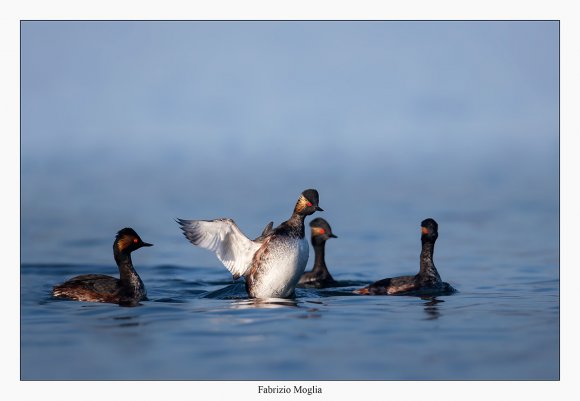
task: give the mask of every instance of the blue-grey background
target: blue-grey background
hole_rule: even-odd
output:
[[[555,379],[559,377],[558,147],[559,143],[559,24],[554,21],[201,22],[25,21],[21,23],[21,229],[22,379],[80,378],[213,379]],[[406,297],[353,297],[349,292],[299,292],[296,306],[277,309],[248,308],[242,294],[235,300],[202,296],[231,282],[227,271],[210,252],[193,248],[183,238],[172,219],[232,217],[249,237],[256,237],[271,219],[277,224],[289,217],[300,191],[317,187],[323,214],[339,238],[328,243],[327,262],[336,279],[369,282],[393,275],[414,273],[418,269],[419,221],[431,216],[441,224],[435,259],[442,277],[461,291],[438,302]],[[133,258],[152,299],[139,308],[52,301],[50,287],[78,273],[116,274],[111,247],[116,230],[129,225],[155,247],[138,251]],[[109,368],[118,359],[134,369]],[[68,362],[54,366],[54,357],[69,356]],[[124,345],[127,329],[135,341]]]

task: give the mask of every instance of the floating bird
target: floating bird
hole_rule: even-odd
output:
[[[442,281],[438,272],[433,262],[433,256],[434,246],[438,236],[438,224],[434,219],[429,218],[422,221],[421,226],[421,232],[422,250],[420,256],[420,269],[419,273],[413,276],[403,276],[383,279],[363,288],[354,291],[355,293],[365,295],[400,295],[398,294],[412,295],[416,294],[421,295],[442,294],[455,292],[455,289],[447,283]]]
[[[319,196],[315,189],[307,189],[301,193],[290,219],[273,228],[273,223],[269,223],[259,237],[253,240],[244,235],[232,219],[226,218],[211,220],[190,220],[176,219],[186,238],[194,245],[211,250],[232,274],[234,279],[245,276],[245,287],[250,298],[289,298],[294,296],[294,291],[298,281],[305,268],[308,259],[309,247],[305,238],[304,221],[305,217],[323,209],[318,206]]]
[[[326,241],[330,238],[337,238],[337,236],[333,234],[330,226],[327,221],[322,218],[316,218],[310,222],[311,232],[311,242],[314,249],[315,257],[312,271],[303,273],[298,283],[299,287],[323,288],[328,287],[333,287],[338,285],[329,272],[325,262],[325,247]]]
[[[115,303],[123,305],[135,305],[140,301],[146,299],[146,289],[141,279],[133,267],[131,253],[139,248],[152,246],[152,244],[143,242],[137,233],[131,228],[124,228],[117,233],[113,246],[115,260],[119,269],[120,275],[119,279],[110,276],[98,274],[89,274],[77,276],[53,288],[52,294],[56,297],[81,301]]]

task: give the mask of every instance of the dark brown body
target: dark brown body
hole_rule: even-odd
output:
[[[363,295],[426,295],[436,293],[447,293],[456,291],[447,283],[440,281],[425,282],[419,274],[412,276],[402,276],[380,280],[364,288],[354,291],[357,293]]]
[[[327,275],[318,273],[318,272],[311,271],[303,274],[299,281],[298,286],[306,288],[323,288],[334,287],[338,285],[338,282],[328,273]]]
[[[53,288],[53,295],[57,297],[89,302],[97,302],[123,304],[129,304],[147,299],[144,285],[133,286],[129,285],[123,285],[120,280],[110,276],[95,274],[88,274],[75,277]]]

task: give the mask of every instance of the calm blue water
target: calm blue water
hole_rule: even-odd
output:
[[[558,24],[554,22],[213,23],[31,22],[22,23],[21,240],[21,376],[22,380],[79,379],[297,380],[398,380],[413,379],[558,380],[559,376],[559,110]],[[189,245],[173,218],[200,219],[231,217],[249,237],[256,237],[271,219],[277,224],[288,218],[301,190],[318,188],[323,216],[339,238],[328,241],[326,257],[331,274],[348,285],[335,289],[298,291],[296,300],[276,303],[251,302],[212,253]],[[55,300],[49,295],[52,286],[81,273],[118,274],[111,254],[115,232],[128,225],[154,246],[134,252],[133,261],[146,286],[150,300],[135,308]],[[417,272],[420,247],[419,223],[428,216],[437,219],[440,233],[434,259],[442,278],[460,291],[456,294],[434,298],[354,296],[351,290],[382,278]]]
[[[156,231],[135,227],[143,239],[156,245],[133,253],[133,260],[148,289],[150,300],[135,308],[57,300],[50,297],[51,286],[77,274],[91,272],[117,275],[111,255],[112,238],[60,238],[57,247],[67,254],[84,254],[77,263],[23,263],[21,271],[22,289],[22,379],[178,379],[201,380],[226,379],[282,380],[515,379],[556,380],[559,376],[559,284],[557,241],[538,234],[528,225],[547,228],[553,223],[551,214],[535,210],[533,223],[526,220],[526,213],[484,214],[470,218],[443,211],[434,214],[441,227],[434,260],[443,278],[461,291],[457,294],[429,299],[410,297],[367,297],[352,295],[351,290],[386,276],[414,273],[418,269],[419,239],[419,218],[404,227],[403,219],[387,218],[404,210],[386,208],[374,224],[348,225],[349,218],[336,212],[337,218],[329,218],[329,202],[321,192],[321,205],[339,238],[327,242],[327,262],[336,279],[347,282],[347,287],[319,290],[299,290],[295,300],[276,303],[264,303],[248,300],[242,284],[232,284],[229,273],[210,252],[192,247],[169,217],[165,227]],[[111,262],[87,265],[86,261],[98,255]],[[282,203],[281,208],[291,210],[294,199]],[[161,263],[169,251],[175,263]],[[190,215],[182,217],[218,217]]]

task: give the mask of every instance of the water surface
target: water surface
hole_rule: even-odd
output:
[[[69,379],[306,380],[400,380],[415,379],[555,380],[559,378],[559,294],[558,265],[549,256],[549,248],[535,254],[512,248],[483,257],[486,248],[505,248],[496,241],[475,242],[463,247],[447,232],[465,225],[440,219],[440,237],[436,248],[435,261],[443,278],[460,290],[456,294],[423,299],[410,296],[357,296],[351,290],[388,275],[413,273],[418,269],[419,227],[406,230],[413,249],[397,249],[397,242],[380,236],[375,239],[339,238],[328,242],[327,261],[333,274],[345,286],[329,289],[298,289],[296,299],[261,302],[247,299],[243,283],[233,283],[226,269],[207,251],[193,248],[181,235],[175,224],[174,240],[184,264],[146,264],[147,255],[163,247],[162,242],[134,253],[133,260],[148,289],[149,299],[133,309],[114,305],[55,300],[50,295],[51,286],[77,274],[92,272],[116,274],[114,264],[23,264],[22,269],[22,379]],[[396,263],[377,263],[367,257],[376,253],[376,247],[386,248]],[[108,252],[111,245],[93,243],[75,245]],[[210,266],[198,266],[194,261],[210,255]],[[144,240],[154,242],[151,234],[140,232]],[[339,224],[332,227],[338,233]]]

